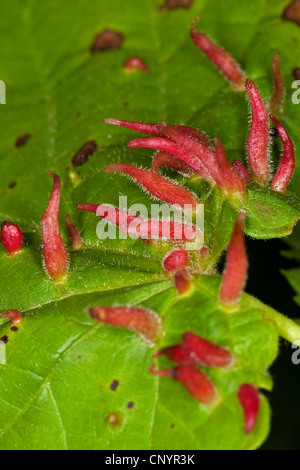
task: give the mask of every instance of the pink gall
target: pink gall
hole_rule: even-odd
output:
[[[173,250],[172,252],[167,254],[167,255],[163,261],[163,267],[165,271],[174,272],[186,267],[188,263],[188,252],[185,250]]]
[[[9,255],[13,256],[18,254],[23,244],[23,235],[21,230],[19,226],[14,224],[11,222],[4,221],[1,226],[1,242],[4,248]]]
[[[247,78],[246,84],[246,88],[252,109],[252,115],[251,126],[247,145],[248,153],[248,162],[253,180],[261,186],[267,186],[270,178],[270,171],[268,158],[269,144],[269,136],[268,113],[267,109],[258,89],[254,82]]]
[[[198,363],[211,367],[219,368],[230,367],[233,363],[233,357],[231,353],[226,349],[222,347],[218,346],[207,340],[191,332],[186,332],[183,337],[184,341],[184,345],[192,352],[196,359]]]
[[[139,183],[153,196],[168,204],[181,206],[183,209],[187,206],[191,206],[193,210],[196,210],[196,206],[200,202],[196,196],[188,190],[179,185],[174,183],[167,179],[148,170],[138,168],[132,165],[125,163],[114,163],[116,164],[111,164],[104,168],[104,172],[108,173],[119,172],[129,175]]]
[[[58,220],[60,200],[61,184],[59,176],[51,171],[47,171],[53,180],[53,187],[46,210],[41,218],[42,226],[43,256],[46,270],[50,278],[55,281],[58,282],[62,281],[67,273],[68,269],[68,257],[66,248],[61,237]]]
[[[227,251],[224,271],[221,286],[219,299],[221,304],[228,307],[234,307],[238,304],[247,279],[248,260],[246,250],[243,230],[246,214],[241,212],[237,219],[232,233]]]
[[[153,375],[163,377],[169,377],[179,382],[186,388],[190,395],[200,402],[207,405],[211,404],[217,399],[217,394],[214,386],[210,379],[201,371],[191,366],[187,365],[182,365],[169,369],[159,370],[155,370],[153,365],[149,367],[149,372]]]
[[[280,122],[273,116],[270,116],[277,129],[283,144],[283,151],[281,159],[279,166],[271,183],[271,189],[278,192],[284,193],[292,177],[295,167],[295,154],[293,144],[287,132]]]
[[[206,34],[198,32],[194,26],[195,22],[199,20],[199,17],[196,17],[193,21],[191,27],[191,37],[194,43],[211,61],[221,72],[230,83],[236,91],[243,91],[246,78],[245,74],[237,63],[230,54],[220,47],[215,44]]]
[[[162,334],[163,329],[161,320],[159,316],[153,312],[151,312],[142,308],[121,306],[115,307],[99,307],[93,307],[88,310],[93,319],[103,323],[128,329],[140,334],[144,339],[151,343]]]
[[[259,394],[256,388],[250,384],[245,383],[241,385],[238,391],[238,398],[240,402],[243,409],[244,415],[245,425],[245,429],[246,435],[253,431],[257,420],[260,404],[260,399]]]
[[[274,86],[274,91],[269,103],[269,109],[272,115],[279,117],[282,111],[282,107],[285,95],[285,89],[282,78],[280,70],[279,61],[280,54],[278,52],[274,57],[272,63],[272,67]]]

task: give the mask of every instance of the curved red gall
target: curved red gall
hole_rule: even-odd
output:
[[[4,314],[0,315],[0,318],[8,318],[11,320],[11,324],[19,324],[23,322],[23,318],[21,312],[18,310],[7,310]]]
[[[245,432],[248,434],[253,431],[256,423],[259,411],[260,403],[260,397],[257,389],[251,384],[245,383],[240,386],[238,392],[238,398],[243,409],[244,414],[245,428]]]
[[[223,184],[223,178],[217,165],[215,153],[211,147],[209,147],[198,140],[192,139],[187,135],[182,133],[172,126],[171,126],[162,121],[159,126],[163,134],[168,138],[174,141],[181,151],[183,149],[189,154],[190,158],[194,156],[198,161],[198,165],[201,169],[201,173],[197,171],[201,176],[209,182],[213,179],[221,188]]]
[[[233,357],[231,353],[226,349],[222,347],[218,346],[211,342],[191,332],[188,332],[183,335],[184,345],[189,349],[190,349],[196,358],[198,363],[211,367],[220,368],[230,367],[233,363]]]
[[[18,254],[23,244],[23,235],[21,230],[19,226],[14,224],[11,222],[4,221],[1,226],[1,242],[5,250],[12,256]]]
[[[270,115],[270,117],[274,123],[277,129],[283,144],[283,151],[281,159],[277,170],[273,179],[271,183],[271,189],[278,192],[284,193],[292,177],[295,167],[295,156],[294,147],[292,142],[287,132],[280,122],[274,116]]]
[[[225,267],[223,273],[220,291],[219,300],[222,305],[229,307],[235,307],[239,302],[241,295],[246,283],[247,277],[248,262],[243,231],[246,215],[245,213],[240,213],[237,219],[231,236],[226,255]]]
[[[274,85],[274,90],[271,98],[269,104],[269,109],[272,115],[279,117],[281,113],[285,95],[285,89],[280,70],[280,66],[279,61],[280,54],[278,52],[274,57],[272,63],[272,69]]]
[[[188,190],[177,184],[167,179],[148,170],[138,168],[132,165],[125,163],[114,163],[116,164],[111,164],[104,168],[104,172],[109,173],[120,172],[129,175],[139,183],[153,196],[168,204],[181,206],[183,209],[188,205],[192,206],[192,210],[196,210],[197,206],[200,202],[196,196]]]
[[[161,132],[159,125],[155,124],[151,124],[132,121],[121,120],[119,119],[110,118],[108,119],[104,119],[104,123],[111,125],[114,125],[127,128],[138,132],[154,136],[161,136],[165,135]],[[183,134],[187,135],[188,137],[192,138],[201,142],[206,146],[210,146],[209,140],[204,133],[199,131],[196,129],[189,126],[183,125],[172,125],[172,127]]]
[[[270,177],[269,158],[268,154],[269,146],[269,134],[268,111],[257,87],[254,82],[249,79],[248,78],[245,85],[252,109],[252,116],[250,132],[247,144],[248,156],[248,162],[253,180],[262,186],[266,186],[268,184]]]
[[[135,148],[150,148],[162,151],[169,153],[173,155],[181,161],[188,167],[200,175],[204,179],[210,183],[214,182],[208,171],[204,165],[194,153],[188,151],[187,149],[173,141],[168,138],[158,137],[153,137],[151,138],[140,138],[132,140],[127,143],[127,147],[132,149]]]
[[[162,323],[160,317],[155,313],[142,308],[121,306],[113,307],[97,306],[89,309],[89,313],[94,320],[104,323],[128,329],[140,334],[146,341],[152,342],[163,333]]]
[[[42,228],[43,256],[46,270],[50,278],[55,281],[58,282],[62,281],[68,270],[68,257],[66,248],[61,237],[58,220],[60,200],[61,184],[59,176],[51,171],[47,171],[53,180],[53,187],[46,210],[41,218]]]
[[[83,244],[83,242],[78,230],[77,229],[75,225],[72,222],[69,214],[67,214],[66,217],[66,225],[71,241],[73,249],[77,250],[81,248]]]
[[[155,370],[153,365],[149,367],[149,371],[152,375],[164,377],[170,377],[179,382],[186,388],[190,395],[200,402],[204,404],[208,405],[215,401],[217,397],[217,393],[215,387],[211,381],[204,373],[197,369],[191,366],[187,365],[182,365],[175,367],[171,369],[159,370]]]
[[[194,43],[211,61],[221,72],[225,77],[231,84],[236,91],[243,91],[246,79],[246,75],[242,70],[239,65],[231,55],[223,49],[215,44],[206,34],[197,31],[194,26],[195,22],[199,20],[199,17],[196,17],[193,21],[191,27],[191,37]]]
[[[182,365],[197,365],[197,360],[195,356],[191,350],[182,344],[176,344],[176,345],[168,347],[156,352],[152,357],[157,358],[162,355],[166,356],[169,360],[175,363]]]
[[[201,234],[198,228],[193,225],[185,224],[177,221],[144,219],[128,212],[109,206],[86,203],[76,205],[78,209],[93,213],[101,217],[118,226],[121,233],[138,234],[139,238],[148,240],[152,238],[166,240],[173,242],[181,242],[193,240],[200,236]]]
[[[132,130],[151,135],[155,137],[162,137],[159,139],[136,139],[131,141],[127,144],[128,148],[139,148],[143,147],[156,149],[169,154],[181,161],[185,165],[192,170],[196,172],[209,182],[213,184],[213,180],[203,165],[196,156],[190,153],[167,138],[161,138],[165,137],[164,122],[158,125],[114,119],[106,119],[103,121],[107,124],[115,125],[127,128]],[[189,126],[181,125],[171,125],[170,128],[188,138],[199,142],[206,147],[210,147],[210,143],[205,134]]]

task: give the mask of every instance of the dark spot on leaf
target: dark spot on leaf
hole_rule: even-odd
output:
[[[118,388],[119,384],[120,383],[116,380],[112,380],[114,381],[110,384],[110,388],[113,392],[114,391]]]
[[[165,2],[157,9],[160,10],[166,9],[170,10],[178,8],[189,8],[194,2],[194,0],[165,0]]]
[[[300,68],[295,68],[293,71],[293,75],[295,79],[296,80],[300,80]]]
[[[91,52],[92,53],[109,50],[118,49],[121,47],[124,40],[124,35],[116,30],[106,29],[96,35],[90,48]]]
[[[108,423],[112,425],[115,425],[120,424],[121,420],[120,416],[115,413],[109,413],[108,417],[107,418]]]
[[[12,329],[10,330],[14,332],[18,331],[18,327],[14,326],[13,326],[9,329]]]
[[[127,408],[130,409],[134,407],[134,402],[130,401],[127,403]]]
[[[82,356],[80,355],[78,355],[77,358],[77,359],[81,360],[79,359],[82,359]]]
[[[128,102],[124,102],[124,107],[127,107],[128,106]]]
[[[11,182],[8,187],[10,188],[8,189],[13,189],[17,184],[17,182],[15,181],[13,182]]]
[[[300,25],[300,0],[293,0],[285,9],[282,15],[282,19],[285,21],[290,21],[296,23],[299,27]]]
[[[90,157],[97,149],[97,142],[95,141],[88,141],[79,149],[72,159],[72,163],[74,167],[82,166]]]
[[[0,342],[1,341],[6,344],[8,341],[8,337],[9,336],[5,335],[4,336],[0,338]]]
[[[29,135],[31,134],[25,134],[23,135],[18,137],[15,142],[15,147],[19,148],[20,147],[24,146],[27,142],[31,136]]]
[[[277,128],[273,127],[272,126],[269,130],[269,134],[271,138],[278,138],[279,136],[279,134]]]
[[[175,428],[173,427],[176,425],[172,424],[170,426],[171,428]]]

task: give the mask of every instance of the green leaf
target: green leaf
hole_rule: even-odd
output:
[[[96,234],[98,220],[94,215],[77,211],[75,204],[85,202],[118,205],[119,195],[128,195],[128,205],[138,202],[150,209],[153,199],[124,175],[106,174],[101,171],[109,162],[122,161],[149,168],[153,152],[145,150],[128,151],[125,143],[136,135],[128,130],[105,127],[103,118],[114,117],[140,121],[190,124],[222,140],[229,158],[244,160],[248,125],[248,114],[244,94],[235,94],[216,70],[193,45],[189,37],[190,21],[199,13],[202,28],[237,59],[250,77],[256,80],[267,98],[272,88],[271,61],[275,52],[280,51],[285,82],[289,87],[300,33],[297,27],[279,19],[286,1],[228,2],[196,0],[191,8],[158,12],[159,0],[98,0],[93,2],[64,0],[11,0],[9,8],[0,2],[0,15],[4,26],[0,35],[5,45],[0,57],[1,78],[7,86],[7,105],[0,107],[0,121],[3,131],[0,146],[0,219],[18,222],[24,233],[24,249],[18,257],[9,257],[2,249],[0,253],[0,310],[21,309],[25,322],[12,332],[8,321],[0,322],[0,337],[7,336],[5,365],[0,364],[0,449],[256,449],[268,435],[270,416],[269,404],[263,396],[257,424],[252,434],[245,435],[242,409],[237,398],[237,389],[244,381],[269,391],[273,385],[266,371],[277,355],[278,333],[291,340],[295,334],[282,316],[245,294],[239,309],[230,314],[218,304],[220,277],[195,275],[192,292],[185,296],[178,296],[171,277],[162,271],[161,259],[170,248],[168,243],[146,244],[140,240],[99,240]],[[91,305],[143,305],[162,316],[165,334],[157,348],[179,342],[184,331],[191,330],[231,350],[236,358],[235,366],[227,370],[204,369],[218,390],[220,401],[216,407],[208,408],[198,402],[178,383],[166,378],[155,378],[148,373],[153,351],[137,334],[94,322],[86,312]],[[52,182],[46,172],[48,168],[58,173],[62,180],[60,224],[64,240],[69,245],[64,219],[67,212],[79,228],[85,243],[84,248],[76,252],[70,249],[70,270],[65,283],[55,284],[46,275],[42,262],[40,218],[47,203]],[[217,191],[210,191],[206,184],[171,173],[171,177],[194,190],[205,205],[205,243],[211,252],[200,268],[211,274],[228,242],[236,216],[236,209]],[[257,238],[287,235],[299,216],[299,205],[294,198],[275,195],[269,191],[250,188],[246,233]],[[120,31],[125,39],[121,49],[90,54],[93,37],[105,27]],[[88,140],[97,140],[98,149],[83,166],[72,168],[71,161],[78,149]],[[141,56],[151,71],[125,74],[122,65],[131,56]],[[296,123],[287,95],[284,118],[297,140]],[[15,140],[23,134],[31,134],[25,146],[15,147]],[[115,392],[109,388],[114,379],[120,383]]]
[[[246,381],[269,390],[273,381],[263,372],[277,355],[278,332],[275,323],[263,321],[264,312],[257,301],[250,304],[245,294],[240,311],[230,314],[221,309],[215,300],[219,285],[219,278],[199,277],[193,292],[186,298],[181,299],[169,282],[150,284],[144,287],[122,289],[118,291],[75,295],[55,303],[44,304],[26,312],[24,322],[17,332],[10,332],[8,324],[2,327],[2,332],[8,334],[7,353],[7,364],[1,367],[1,423],[0,442],[1,448],[102,448],[157,449],[254,448],[262,442],[268,432],[269,407],[263,398],[257,426],[251,435],[245,436],[242,412],[236,393],[238,386]],[[119,304],[133,304],[156,310],[163,318],[165,334],[159,348],[179,341],[183,331],[190,329],[231,350],[235,355],[236,362],[233,368],[226,370],[206,369],[220,393],[221,402],[211,410],[193,399],[180,384],[172,383],[170,379],[157,379],[147,372],[152,360],[152,350],[137,334],[118,328],[93,322],[87,312],[87,307],[94,305],[114,305],[117,297]],[[118,424],[110,424],[107,419],[111,413],[119,418]],[[119,387],[113,392],[109,386],[116,379]],[[131,409],[127,407],[129,402],[135,403]],[[268,340],[268,349],[263,348]]]

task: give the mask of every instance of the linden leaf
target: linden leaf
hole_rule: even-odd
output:
[[[173,124],[189,124],[221,139],[230,160],[245,160],[245,146],[248,130],[248,112],[243,93],[234,93],[215,68],[192,44],[189,34],[191,20],[199,13],[202,28],[234,56],[267,97],[272,90],[271,59],[280,50],[285,85],[289,86],[300,34],[296,26],[280,20],[286,1],[228,2],[196,0],[188,9],[158,10],[160,0],[87,2],[11,0],[9,6],[0,4],[4,48],[0,57],[1,80],[6,84],[6,105],[1,107],[0,120],[4,130],[0,145],[1,167],[0,212],[2,220],[10,220],[21,226],[24,236],[24,248],[18,257],[10,257],[0,249],[0,290],[1,310],[20,309],[24,317],[24,323],[12,330],[8,320],[0,319],[0,337],[5,342],[6,364],[0,363],[0,448],[5,449],[250,449],[259,447],[269,433],[270,409],[262,391],[272,389],[272,382],[266,371],[276,357],[279,334],[292,342],[300,327],[245,293],[239,308],[230,314],[218,304],[220,277],[213,275],[195,275],[192,290],[184,296],[178,296],[172,277],[162,269],[161,260],[171,246],[168,242],[147,244],[140,240],[99,239],[96,232],[98,219],[95,215],[77,211],[76,204],[86,202],[118,206],[120,196],[128,196],[128,205],[139,203],[150,209],[155,200],[124,175],[107,174],[102,171],[107,164],[122,161],[150,169],[153,153],[149,150],[128,150],[125,143],[137,135],[131,131],[105,126],[102,119],[112,117],[157,123],[163,120]],[[87,313],[91,306],[141,305],[156,312],[162,319],[165,334],[155,349],[179,342],[184,331],[191,330],[230,350],[237,360],[230,369],[203,368],[218,390],[220,401],[214,408],[206,407],[190,396],[182,385],[170,379],[153,377],[148,371],[153,351],[136,333],[95,322]],[[236,217],[236,209],[222,195],[194,177],[186,178],[167,172],[168,176],[194,191],[205,206],[204,239],[210,253],[199,269],[211,274],[228,242]],[[47,277],[42,262],[40,218],[46,207],[51,186],[47,168],[60,175],[62,182],[60,227],[70,255],[70,269],[65,283],[56,284]],[[246,233],[257,238],[287,235],[299,216],[297,199],[250,187]],[[242,409],[237,397],[238,387],[247,381],[262,390],[260,410],[254,431],[246,436]],[[67,212],[79,229],[84,242],[83,250],[72,251],[65,226]],[[139,56],[150,70],[128,73],[122,68],[126,60]],[[292,138],[297,138],[293,110],[287,99],[285,116]],[[300,169],[298,160],[295,177],[289,189],[294,190]],[[162,367],[170,364],[162,359]]]

